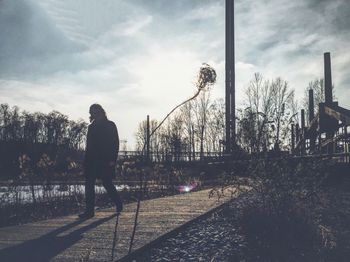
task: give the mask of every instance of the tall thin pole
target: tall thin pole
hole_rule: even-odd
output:
[[[235,45],[234,36],[235,32],[234,25],[235,25],[234,20],[234,0],[232,0],[232,41],[231,45],[232,49],[232,53],[231,68],[232,68],[231,73],[231,121],[232,125],[231,127],[232,131],[231,136],[231,141],[233,146],[236,142],[236,126],[235,107]]]
[[[302,138],[301,145],[301,154],[304,154],[305,152],[306,141],[305,138],[305,110],[303,109],[301,109],[301,134]]]
[[[310,124],[314,118],[315,117],[314,112],[314,94],[313,89],[309,89],[309,126]]]
[[[328,52],[324,53],[324,81],[325,101],[325,105],[327,105],[327,106],[331,105],[333,101],[332,88],[332,84],[331,63],[331,59],[330,54],[331,53]],[[332,139],[334,136],[334,132],[327,130],[326,133],[326,139]],[[328,149],[328,153],[333,153],[334,142],[330,143],[327,147]],[[330,129],[332,122],[331,123],[329,119],[329,123],[327,123],[327,129]]]
[[[294,153],[295,145],[295,139],[294,128],[294,124],[291,124],[291,151],[292,155]]]
[[[147,119],[146,134],[146,161],[149,162],[150,160],[150,122],[149,115],[147,115]]]
[[[305,110],[303,109],[301,109],[301,127],[302,133],[304,133],[305,125]]]
[[[225,49],[225,80],[226,84],[225,93],[225,113],[226,135],[226,153],[232,153],[232,146],[235,142],[235,132],[236,134],[235,125],[235,57],[234,53],[235,49],[234,44],[234,0],[226,0],[225,5],[226,18],[225,25],[226,25],[225,32],[225,38],[226,42]]]
[[[314,94],[313,89],[309,89],[309,126],[311,126],[311,122],[312,122],[315,116],[314,113]],[[315,131],[313,130],[309,130],[311,131],[310,138],[310,153],[314,152],[315,148]]]
[[[331,64],[331,59],[330,54],[331,53],[328,52],[324,53],[324,82],[325,98],[325,102],[327,105],[331,104],[333,99],[332,94],[332,83]]]

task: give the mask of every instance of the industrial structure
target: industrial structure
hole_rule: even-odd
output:
[[[328,51],[324,55],[324,101],[316,105],[317,112],[315,114],[314,90],[310,89],[308,93],[309,95],[308,121],[305,120],[306,115],[305,108],[300,111],[300,123],[295,123],[291,125],[291,141],[290,139],[291,156],[308,156],[343,154],[343,159],[349,163],[350,135],[350,110],[344,108],[338,105],[338,102],[333,101],[332,87],[331,57]],[[191,161],[216,158],[232,160],[232,156],[239,152],[237,144],[236,135],[235,92],[235,41],[234,0],[225,0],[225,138],[219,142],[224,146],[224,150],[219,152],[190,152],[171,152],[169,156],[163,157],[157,161],[167,161],[170,159],[174,159],[192,162]],[[150,153],[149,135],[149,115],[147,121],[148,138],[146,142],[146,159],[154,161],[157,159]]]
[[[323,154],[332,155],[336,154],[345,156],[341,158],[346,162],[349,162],[349,155],[350,135],[349,131],[350,121],[350,110],[344,108],[338,105],[338,102],[333,101],[332,84],[331,59],[329,52],[325,52],[324,57],[324,102],[319,103],[318,108],[318,113],[315,115],[314,108],[314,89],[309,89],[309,109],[308,107],[309,123],[307,127],[305,123],[305,109],[301,110],[301,124],[292,125],[292,135],[291,139],[292,153],[298,155],[321,155]]]

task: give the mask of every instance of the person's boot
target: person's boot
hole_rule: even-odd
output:
[[[84,220],[89,219],[93,217],[94,217],[94,211],[86,211],[83,213],[78,215],[79,219]]]

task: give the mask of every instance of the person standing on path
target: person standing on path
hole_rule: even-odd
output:
[[[108,120],[104,109],[98,104],[91,105],[89,110],[91,123],[88,128],[85,157],[83,165],[85,178],[85,194],[86,208],[85,212],[79,215],[79,219],[88,219],[94,216],[95,202],[95,183],[96,179],[101,179],[104,186],[110,198],[116,206],[116,212],[119,213],[122,211],[123,207],[122,201],[115,187],[112,182],[112,180],[115,176],[115,168],[119,147],[119,140],[117,128],[114,122]]]

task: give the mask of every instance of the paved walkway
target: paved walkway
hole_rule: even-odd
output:
[[[76,215],[67,216],[23,225],[0,228],[0,261],[111,261],[114,232],[116,217],[113,209],[106,209],[97,212],[94,218],[84,221],[78,221]],[[143,201],[141,205],[139,216],[139,222],[135,236],[133,250],[140,248],[156,239],[220,205],[230,197],[223,198],[219,200],[215,197],[209,198],[210,189],[201,191]],[[126,204],[123,212],[120,216],[117,235],[117,243],[114,258],[119,259],[127,255],[135,215],[136,203]]]

